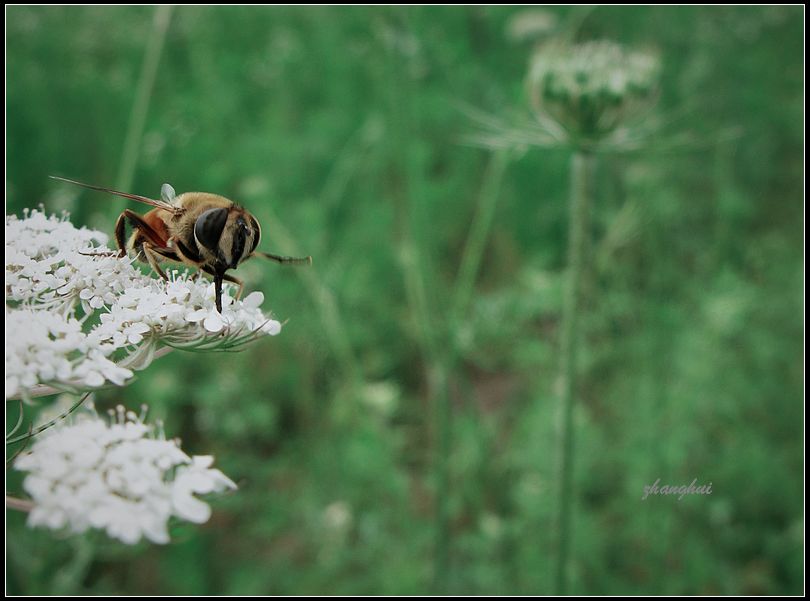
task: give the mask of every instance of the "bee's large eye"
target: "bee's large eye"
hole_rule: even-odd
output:
[[[194,232],[195,238],[198,244],[213,252],[217,249],[218,245],[228,217],[228,209],[224,208],[208,209],[200,215],[195,223]]]
[[[240,216],[235,221],[233,229],[229,230],[232,238],[231,258],[230,267],[235,269],[247,253],[245,253],[245,243],[249,235],[250,230],[244,219]]]
[[[254,234],[254,238],[250,252],[252,253],[257,247],[260,241],[261,233],[260,227],[256,219],[251,216],[250,219],[251,224]]]

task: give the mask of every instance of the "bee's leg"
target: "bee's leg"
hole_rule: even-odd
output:
[[[167,242],[167,246],[171,247],[173,253],[177,256],[177,260],[190,267],[197,268],[201,268],[203,262],[201,258],[195,255],[191,249],[174,236],[171,236]]]
[[[167,280],[169,279],[166,274],[158,264],[158,258],[160,255],[154,251],[148,243],[144,243],[142,246],[143,253],[147,259],[148,263],[152,268],[162,279]]]
[[[115,236],[119,251],[86,252],[80,252],[78,253],[84,256],[92,256],[111,257],[116,256],[119,258],[126,256],[126,227],[127,211],[118,216],[115,226]]]
[[[127,211],[124,211],[118,218],[115,225],[115,234],[116,240],[119,250],[118,254],[119,258],[123,258],[126,254],[126,225]]]
[[[233,300],[238,300],[240,299],[244,289],[244,282],[237,278],[228,274],[224,274],[223,277],[224,280],[235,284],[239,287]]]
[[[224,278],[224,274],[220,273],[214,273],[215,295],[216,310],[222,315],[222,283]]]
[[[83,256],[100,257],[120,257],[119,251],[111,251],[89,252],[82,252],[80,251],[77,253]]]
[[[130,225],[137,231],[141,238],[151,246],[156,251],[175,254],[174,249],[168,247],[168,241],[157,231],[140,215],[129,209],[125,209],[118,221],[116,227],[116,238],[122,253],[126,253],[125,226],[125,222],[129,221]]]
[[[156,248],[152,247],[151,250],[160,257],[167,259],[171,261],[181,263],[182,261],[178,254],[174,250],[167,248]]]
[[[221,274],[221,280],[236,284],[238,288],[237,292],[233,300],[239,300],[244,289],[244,282],[237,278],[226,273]],[[211,269],[203,265],[198,273],[202,274],[202,272],[208,273],[210,275],[214,276],[216,281],[217,276],[215,272]]]

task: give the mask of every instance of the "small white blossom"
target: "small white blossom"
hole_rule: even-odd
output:
[[[237,488],[235,483],[218,470],[211,467],[214,458],[207,456],[187,456],[175,441],[166,439],[151,425],[120,407],[111,424],[93,414],[81,414],[70,423],[63,422],[36,437],[30,452],[16,459],[15,468],[27,472],[22,486],[34,502],[27,524],[78,533],[94,528],[106,531],[107,535],[128,544],[134,544],[145,538],[155,543],[169,543],[167,523],[172,516],[196,523],[205,523],[211,515],[210,506],[195,496]]]

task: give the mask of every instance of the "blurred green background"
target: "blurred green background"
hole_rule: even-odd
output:
[[[237,494],[213,499],[214,518],[202,527],[176,525],[169,546],[124,547],[94,536],[64,538],[24,527],[24,515],[8,512],[7,593],[18,594],[298,594],[549,594],[556,549],[558,333],[566,247],[570,151],[564,148],[497,155],[462,143],[477,127],[461,107],[469,105],[496,115],[528,107],[523,82],[532,44],[515,36],[518,7],[249,8],[92,8],[7,6],[7,214],[43,203],[49,212],[70,211],[74,223],[110,232],[122,202],[48,180],[51,173],[154,197],[166,180],[177,189],[217,192],[245,204],[262,222],[264,251],[313,255],[312,269],[288,268],[252,260],[237,273],[287,327],[238,354],[172,353],[141,372],[133,386],[98,394],[97,406],[148,404],[190,453],[215,454],[218,466],[241,485]],[[661,52],[663,75],[658,111],[708,143],[675,154],[650,151],[599,157],[588,261],[576,427],[574,527],[570,592],[588,594],[801,594],[803,587],[803,15],[803,7],[549,8],[541,17],[575,40],[608,39]],[[457,276],[474,216],[487,205],[493,210],[481,263],[467,295]],[[644,486],[660,478],[663,484],[713,483],[711,496],[641,498]],[[742,133],[729,141],[715,134],[731,127]],[[19,492],[19,477],[9,471],[9,489]]]

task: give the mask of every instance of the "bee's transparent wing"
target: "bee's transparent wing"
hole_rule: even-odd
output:
[[[173,204],[175,199],[176,195],[175,189],[168,183],[164,183],[161,188],[161,199],[169,204]]]

